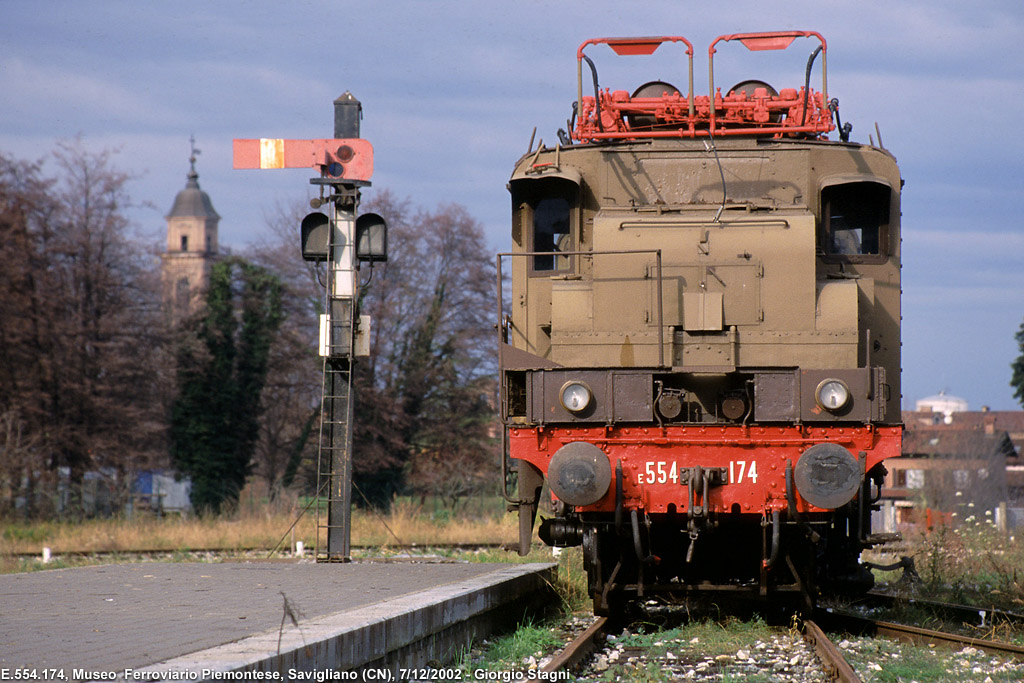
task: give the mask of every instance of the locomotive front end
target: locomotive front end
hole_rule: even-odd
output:
[[[759,82],[699,97],[666,84],[629,93],[598,89],[594,68],[595,95],[578,98],[573,138],[552,149],[539,147],[520,159],[511,179],[513,251],[499,255],[500,308],[499,352],[506,469],[517,473],[518,487],[506,496],[520,509],[520,552],[529,548],[543,485],[551,491],[553,515],[541,520],[538,535],[551,546],[581,545],[596,611],[614,612],[631,599],[717,591],[813,601],[820,590],[863,589],[872,579],[857,557],[862,549],[881,539],[870,531],[872,505],[878,500],[886,459],[900,454],[899,367],[899,170],[891,154],[879,147],[825,139],[834,115],[822,91],[774,89]],[[820,42],[807,67],[826,44],[816,33],[726,35],[713,43],[736,40],[759,50],[785,48],[798,37]],[[668,42],[685,45],[692,64],[692,49],[684,38],[590,40],[579,49],[604,42],[619,54],[642,54]]]

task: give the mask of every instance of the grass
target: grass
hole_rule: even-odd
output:
[[[463,666],[470,666],[474,669],[482,669],[492,671],[506,671],[519,668],[532,656],[537,661],[546,654],[563,646],[562,640],[552,629],[552,624],[527,622],[519,626],[515,631],[501,636],[490,642],[481,659],[472,662],[464,661]]]
[[[20,554],[40,554],[45,546],[66,565],[77,562],[66,556],[86,553],[129,553],[136,551],[190,552],[208,550],[242,551],[248,549],[271,549],[281,542],[283,551],[288,552],[294,541],[302,541],[310,551],[316,546],[316,517],[311,510],[288,532],[302,508],[296,507],[244,506],[237,514],[206,518],[169,516],[161,518],[137,515],[133,519],[117,518],[77,521],[0,521],[0,573],[23,570]],[[467,515],[456,518],[435,514],[408,500],[398,501],[387,516],[361,510],[352,511],[352,546],[368,546],[385,550],[399,544],[424,546],[449,543],[516,543],[518,535],[515,517],[504,513]]]
[[[650,632],[631,633],[619,640],[624,646],[642,647],[660,657],[670,650],[677,653],[681,651],[692,650],[702,656],[715,657],[721,655],[732,655],[741,647],[747,646],[755,640],[769,640],[774,632],[760,617],[755,617],[749,620],[742,620],[729,616],[721,622],[708,620],[694,621],[683,626],[665,630],[650,629]]]
[[[844,650],[844,654],[865,683],[900,683],[912,681],[919,683],[960,683],[964,681],[990,681],[994,683],[1010,683],[1020,681],[1020,671],[1014,666],[993,666],[993,657],[973,648],[964,648],[960,650],[910,645],[886,639],[870,638],[858,638],[853,646]]]
[[[556,628],[561,619],[556,616],[540,622],[527,621],[511,632],[491,640],[475,644],[472,653],[464,653],[458,664],[466,680],[474,679],[478,670],[523,673],[531,669],[531,657],[535,666],[543,658],[564,647],[565,641]],[[588,612],[591,606],[587,590],[587,582],[582,563],[582,551],[579,547],[562,549],[553,558],[552,549],[535,543],[530,553],[526,556],[494,550],[488,550],[475,553],[473,559],[479,561],[548,562],[555,561],[558,565],[557,577],[553,589],[561,602],[560,611],[566,613]]]
[[[969,515],[954,526],[940,526],[934,529],[908,534],[908,541],[922,582],[913,589],[918,597],[950,602],[1000,608],[1018,612],[1024,611],[1024,540],[998,530],[991,519]],[[880,582],[896,586],[901,572],[885,572],[877,576]]]

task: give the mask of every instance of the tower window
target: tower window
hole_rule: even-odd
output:
[[[181,251],[188,251],[188,236],[186,235],[181,235]]]

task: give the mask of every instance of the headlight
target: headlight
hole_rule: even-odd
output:
[[[842,380],[829,378],[824,380],[818,384],[815,394],[817,404],[822,408],[830,412],[837,412],[846,407],[850,399],[850,389]]]
[[[591,404],[592,396],[591,392],[588,386],[582,382],[576,381],[570,381],[565,384],[560,391],[560,401],[563,407],[567,410],[574,413],[578,413],[584,410]]]

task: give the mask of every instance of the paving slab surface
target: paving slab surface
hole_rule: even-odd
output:
[[[108,671],[137,668],[280,628],[284,619],[291,628],[290,615],[302,620],[360,608],[508,568],[508,564],[355,562],[342,564],[249,561],[217,563],[146,563],[61,569],[22,574],[0,575],[0,673],[23,666],[39,672],[51,668],[65,670],[70,680],[73,669]]]

